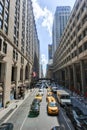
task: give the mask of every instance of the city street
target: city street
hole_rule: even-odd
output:
[[[4,129],[5,130],[55,130],[59,128],[59,126],[61,130],[87,130],[87,0],[70,0],[68,3],[68,0],[56,0],[52,1],[44,0],[0,0],[0,130]]]
[[[45,129],[50,130],[53,126],[57,126],[62,125],[64,128],[64,130],[74,130],[73,126],[72,126],[71,122],[66,115],[63,109],[61,108],[60,107],[60,112],[58,116],[49,116],[47,115],[46,104],[47,106],[46,99],[46,89],[44,90],[44,94],[40,107],[40,115],[37,117],[28,117],[29,112],[30,108],[30,103],[31,105],[32,101],[36,94],[38,90],[36,88],[23,103],[12,116],[7,122],[10,122],[14,124],[14,130],[29,130],[27,129],[34,130],[47,130]]]

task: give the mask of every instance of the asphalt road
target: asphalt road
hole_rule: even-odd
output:
[[[40,113],[38,117],[34,117],[32,118],[28,117],[29,112],[30,108],[30,103],[31,105],[32,101],[34,98],[38,90],[36,88],[23,103],[16,111],[7,122],[10,122],[14,124],[14,129],[12,130],[50,130],[53,126],[57,126],[62,125],[64,129],[65,130],[74,130],[73,126],[72,126],[71,122],[66,115],[63,109],[61,108],[60,107],[60,112],[58,116],[49,116],[47,115],[47,111],[46,107],[47,109],[46,96],[46,89],[44,90],[44,94],[40,107]]]

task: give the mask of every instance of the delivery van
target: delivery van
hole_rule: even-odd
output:
[[[57,90],[57,97],[58,101],[60,104],[60,105],[64,107],[66,104],[69,105],[71,105],[71,101],[70,94],[64,90]]]

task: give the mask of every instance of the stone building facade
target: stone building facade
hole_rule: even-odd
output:
[[[38,38],[37,33],[34,17],[32,4],[31,0],[0,0],[0,104],[5,107],[6,102],[7,102],[15,98],[18,98],[18,96],[21,86],[24,90],[27,87],[29,87],[31,81],[33,64],[34,60],[34,53],[36,53],[35,47],[36,42],[35,42]],[[36,35],[36,39],[35,37]]]
[[[87,90],[87,0],[76,0],[74,7],[72,11],[66,27],[61,38],[60,43],[54,55],[53,63],[53,73],[56,80],[61,84],[79,93],[84,94]]]

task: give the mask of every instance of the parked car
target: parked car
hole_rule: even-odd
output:
[[[87,130],[87,115],[84,115],[82,111],[77,107],[70,106],[72,107],[69,106],[65,106],[65,110],[67,115],[70,119],[74,126],[76,130]]]
[[[52,130],[67,130],[63,127],[65,126],[55,126],[50,129]]]
[[[87,118],[84,120],[83,118],[83,124],[84,130],[87,130]]]
[[[14,127],[12,123],[4,123],[0,125],[0,130],[13,130],[13,126]]]
[[[58,115],[59,111],[58,105],[57,102],[49,102],[47,105],[47,113],[51,115]]]

